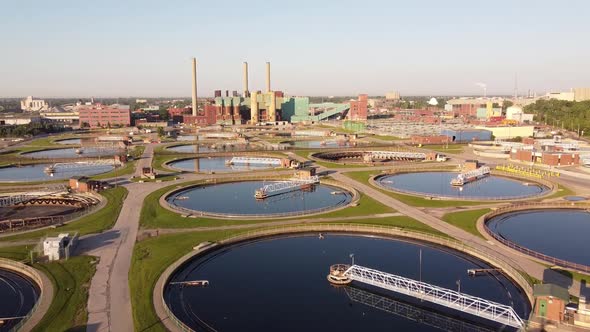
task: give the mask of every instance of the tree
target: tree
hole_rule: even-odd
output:
[[[163,127],[158,127],[157,130],[159,136],[161,137],[165,136],[165,131]]]

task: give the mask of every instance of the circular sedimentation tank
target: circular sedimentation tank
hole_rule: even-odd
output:
[[[326,161],[344,163],[383,163],[406,162],[424,161],[426,155],[424,154],[416,153],[415,156],[410,156],[413,152],[407,152],[408,156],[406,157],[402,154],[407,151],[389,151],[385,150],[381,151],[359,150],[352,150],[350,151],[344,150],[318,152],[311,155],[315,158]],[[387,152],[400,153],[399,155],[387,155]],[[421,158],[416,156],[421,155]]]
[[[588,243],[588,234],[590,234],[590,212],[586,210],[568,209],[543,209],[512,212],[493,217],[486,222],[487,229],[502,238],[523,247],[552,257],[579,264],[590,266],[590,256],[587,251]]]
[[[112,171],[115,168],[111,165],[90,165],[80,164],[75,167],[67,167],[56,165],[53,173],[44,171],[49,167],[53,166],[55,164],[32,164],[30,165],[24,165],[0,167],[0,182],[4,183],[19,182],[50,181],[52,180],[65,179],[75,176],[90,176],[104,173]]]
[[[179,135],[181,136],[177,136],[176,139],[178,141],[193,141],[198,139],[199,138],[195,135]]]
[[[289,141],[281,142],[290,145],[295,148],[308,148],[312,149],[331,148],[348,148],[358,146],[362,144],[353,141],[335,140],[325,139],[327,140],[311,140]]]
[[[197,172],[232,172],[247,171],[269,169],[274,167],[272,165],[264,164],[245,164],[233,165],[229,163],[233,156],[219,156],[215,157],[208,157],[190,158],[172,161],[165,164],[172,168],[184,171]]]
[[[236,143],[234,144],[213,144],[183,145],[179,145],[168,147],[167,150],[169,151],[181,153],[210,153],[215,152],[238,151],[243,151],[249,149],[249,144],[243,143]]]
[[[27,315],[31,310],[39,298],[40,290],[37,284],[28,278],[11,270],[0,268],[0,319],[15,317],[15,319],[6,319],[0,326],[0,332],[9,331],[22,320],[22,317]]]
[[[302,188],[293,188],[289,191],[282,192],[264,199],[258,199],[254,197],[255,191],[267,184],[273,183],[275,181],[244,181],[216,184],[202,185],[185,188],[172,193],[166,199],[169,204],[196,213],[224,216],[265,216],[296,214],[297,215],[329,210],[345,206],[351,202],[353,195],[348,191],[331,185],[319,184],[308,185]]]
[[[29,158],[41,159],[62,158],[78,158],[95,157],[112,156],[120,150],[116,148],[111,148],[83,147],[79,148],[70,148],[48,149],[38,151],[22,153],[21,156]]]
[[[59,139],[54,141],[55,143],[63,145],[78,145],[82,144],[82,138],[70,138],[66,139]]]
[[[325,278],[335,263],[350,263],[349,253],[354,252],[356,264],[454,290],[460,285],[461,292],[512,306],[520,317],[527,317],[530,309],[526,296],[508,278],[498,273],[468,278],[467,269],[490,267],[483,262],[458,252],[421,243],[397,239],[328,233],[320,236],[316,233],[280,236],[249,241],[214,249],[183,264],[172,274],[164,288],[164,301],[178,319],[194,330],[241,331],[410,331],[441,331],[431,322],[468,329],[475,326],[496,331],[515,331],[489,321],[414,298],[353,281],[348,285],[335,286]],[[182,283],[197,280],[208,280],[208,287],[193,287]]]
[[[88,144],[92,144],[97,141],[95,137],[74,137],[72,138],[58,139],[54,141],[54,143],[62,145],[77,145]]]
[[[530,180],[522,180],[492,175],[467,183],[462,186],[455,186],[451,185],[451,180],[457,177],[458,172],[447,172],[433,171],[429,172],[399,173],[388,175],[381,175],[375,178],[375,182],[380,186],[391,190],[406,193],[431,197],[436,197],[458,199],[474,199],[478,200],[499,199],[513,199],[526,198],[540,195],[550,191],[548,187]]]

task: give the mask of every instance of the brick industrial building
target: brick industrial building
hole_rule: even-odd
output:
[[[108,106],[100,104],[94,104],[92,105],[86,105],[82,106],[78,109],[79,113],[79,122],[81,126],[87,124],[93,128],[97,127],[118,126],[130,126],[131,122],[131,114],[129,106],[125,105],[114,104]]]
[[[350,108],[347,117],[348,120],[357,121],[367,121],[368,105],[368,96],[365,94],[360,94],[357,100],[350,100]]]

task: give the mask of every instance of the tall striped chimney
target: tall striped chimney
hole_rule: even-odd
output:
[[[197,115],[197,62],[196,58],[192,58],[192,115],[195,116]]]
[[[266,62],[266,93],[270,93],[271,91],[271,85],[270,62]]]
[[[246,98],[247,98],[249,93],[248,86],[248,64],[247,62],[243,62],[243,97]]]

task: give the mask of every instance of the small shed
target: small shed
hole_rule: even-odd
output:
[[[533,294],[535,299],[534,314],[535,316],[543,318],[549,321],[560,322],[564,320],[565,308],[566,305],[569,301],[569,293],[567,289],[553,284],[535,284],[533,290]]]
[[[72,237],[67,233],[62,233],[55,237],[48,237],[43,240],[43,254],[51,261],[55,260],[59,260],[63,258],[67,258],[69,255],[69,249],[75,247],[77,240],[77,234]]]
[[[296,173],[296,178],[303,179],[308,179],[316,175],[316,168],[312,167],[306,167],[299,169]]]

